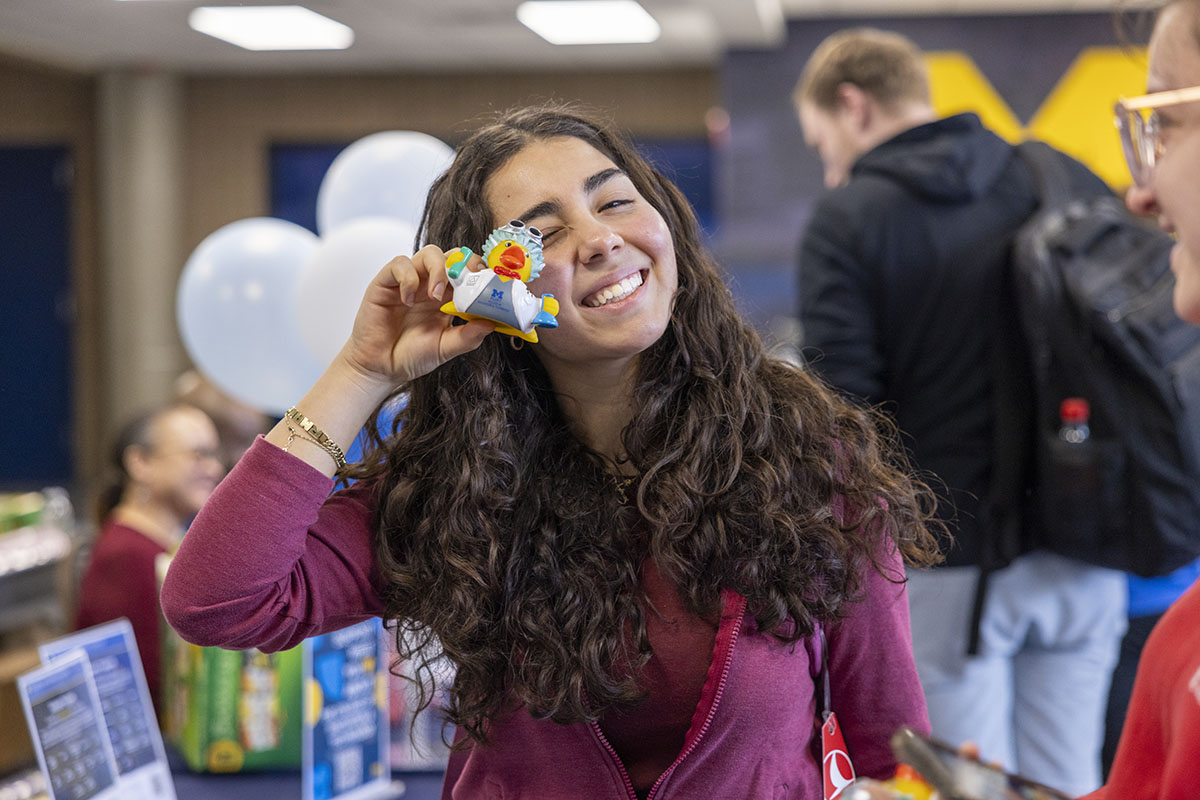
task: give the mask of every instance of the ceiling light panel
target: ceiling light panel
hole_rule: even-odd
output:
[[[662,32],[658,23],[636,0],[529,0],[518,5],[517,19],[544,39],[557,45],[648,43],[656,41]]]
[[[190,27],[199,32],[228,42],[248,50],[261,51],[336,50],[349,48],[354,40],[354,31],[345,25],[301,6],[290,5],[286,6],[254,6],[198,7],[192,10],[188,19]]]

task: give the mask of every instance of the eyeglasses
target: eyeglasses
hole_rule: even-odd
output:
[[[1115,122],[1118,129],[1125,157],[1135,183],[1143,188],[1148,185],[1156,162],[1162,156],[1164,148],[1158,108],[1200,101],[1200,85],[1187,88],[1152,93],[1133,98],[1119,100],[1115,106]]]
[[[166,458],[180,458],[193,463],[199,463],[207,461],[221,461],[221,454],[216,450],[208,448],[199,448],[165,449],[167,450],[152,450],[151,452],[155,455]]]

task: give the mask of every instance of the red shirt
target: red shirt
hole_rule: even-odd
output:
[[[1087,796],[1087,800],[1193,800],[1200,792],[1200,586],[1198,582],[1171,606],[1152,631],[1140,659],[1129,708],[1107,785]]]
[[[155,704],[159,705],[160,671],[160,606],[155,570],[156,556],[167,551],[162,545],[139,532],[108,518],[101,530],[94,546],[89,564],[81,582],[76,628],[80,629],[125,617],[130,620],[150,692]]]

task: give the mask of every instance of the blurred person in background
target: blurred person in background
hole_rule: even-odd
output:
[[[828,191],[817,203],[802,239],[798,265],[804,354],[811,368],[844,394],[892,413],[917,466],[931,481],[954,540],[943,567],[908,571],[914,653],[935,736],[951,741],[975,740],[990,758],[1046,784],[1079,794],[1099,786],[1105,702],[1125,622],[1125,574],[1028,547],[1014,516],[1021,511],[992,498],[993,471],[1000,469],[993,429],[997,404],[993,362],[994,322],[1014,314],[1002,288],[1013,234],[1039,204],[1029,171],[1014,149],[969,113],[940,118],[933,108],[923,54],[913,42],[893,32],[858,27],[833,34],[814,51],[800,77],[793,98],[806,141],[823,163]],[[1079,162],[1061,156],[1074,195],[1109,194],[1106,185]]]
[[[216,426],[220,441],[220,455],[224,467],[227,471],[250,446],[257,435],[267,433],[275,421],[268,415],[228,395],[197,370],[191,369],[181,374],[174,383],[174,399],[178,402],[189,404],[205,412]]]
[[[219,456],[220,443],[215,425],[204,412],[190,405],[173,403],[135,417],[120,432],[113,445],[110,462],[118,477],[103,491],[97,505],[98,534],[80,585],[76,628],[81,629],[123,617],[130,619],[152,697],[159,703],[160,671],[160,610],[155,564],[158,554],[175,552],[189,523],[213,491],[224,473]]]

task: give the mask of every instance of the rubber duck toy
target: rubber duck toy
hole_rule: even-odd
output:
[[[487,267],[474,273],[465,267],[473,252],[468,247],[462,247],[449,253],[446,260],[447,273],[454,297],[440,308],[442,312],[467,320],[486,319],[497,323],[496,331],[534,343],[538,341],[536,327],[557,327],[558,301],[550,294],[539,297],[530,292],[526,283],[536,278],[544,265],[541,233],[537,228],[525,225],[521,220],[513,220],[491,233],[483,245],[481,255]]]

